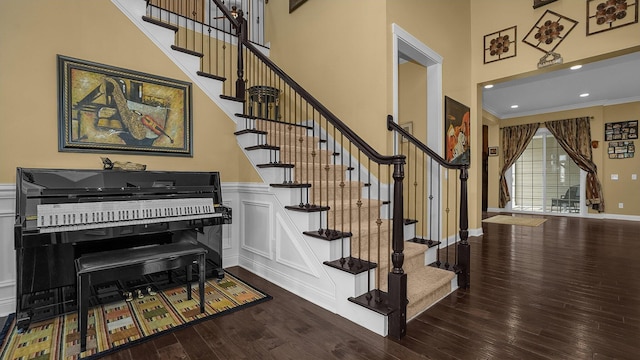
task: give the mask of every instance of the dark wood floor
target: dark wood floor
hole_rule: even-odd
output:
[[[400,341],[383,338],[365,330],[290,293],[240,268],[231,268],[230,271],[272,295],[274,299],[251,308],[183,329],[111,355],[106,359],[419,359],[640,359],[640,222],[550,217],[546,224],[536,227],[484,224],[484,237],[472,239],[472,287],[468,290],[458,290],[419,316],[408,324],[408,335]]]

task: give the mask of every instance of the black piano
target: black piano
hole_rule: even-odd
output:
[[[16,183],[16,207],[15,242],[17,273],[16,310],[18,329],[25,330],[30,323],[77,310],[74,259],[89,253],[184,241],[197,241],[207,248],[207,277],[223,278],[224,274],[222,267],[222,225],[231,223],[231,209],[222,205],[219,172],[170,172],[148,171],[86,170],[18,168]],[[115,287],[106,285],[104,292],[95,290],[95,301],[121,300],[126,282]]]

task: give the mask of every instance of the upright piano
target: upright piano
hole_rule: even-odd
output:
[[[77,310],[74,260],[86,253],[184,241],[199,242],[207,247],[207,276],[222,278],[222,225],[231,223],[231,209],[223,205],[219,172],[172,172],[150,171],[86,170],[18,168],[16,183],[16,204],[15,241],[17,276],[16,312],[18,330],[25,330],[30,323]]]

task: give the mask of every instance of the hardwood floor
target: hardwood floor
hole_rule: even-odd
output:
[[[272,295],[274,300],[159,337],[151,341],[108,355],[107,359],[457,359],[640,359],[640,258],[639,223],[628,221],[549,217],[548,221],[537,227],[483,224],[484,237],[470,239],[472,254],[471,289],[456,291],[408,323],[408,334],[402,341],[382,338],[304,300],[240,268],[228,269],[234,274]]]

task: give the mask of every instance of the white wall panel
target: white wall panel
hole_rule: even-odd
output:
[[[276,251],[276,262],[294,269],[311,275],[319,279],[318,271],[313,267],[314,261],[317,263],[317,258],[312,260],[303,248],[302,243],[298,240],[300,237],[293,234],[280,214],[276,214],[276,233],[275,237]]]
[[[13,228],[15,219],[15,184],[0,184],[0,316],[4,316],[15,311],[15,257]]]
[[[255,254],[273,260],[272,249],[271,245],[273,237],[272,233],[273,213],[270,203],[266,202],[250,201],[242,201],[240,206],[241,236],[241,248]]]

